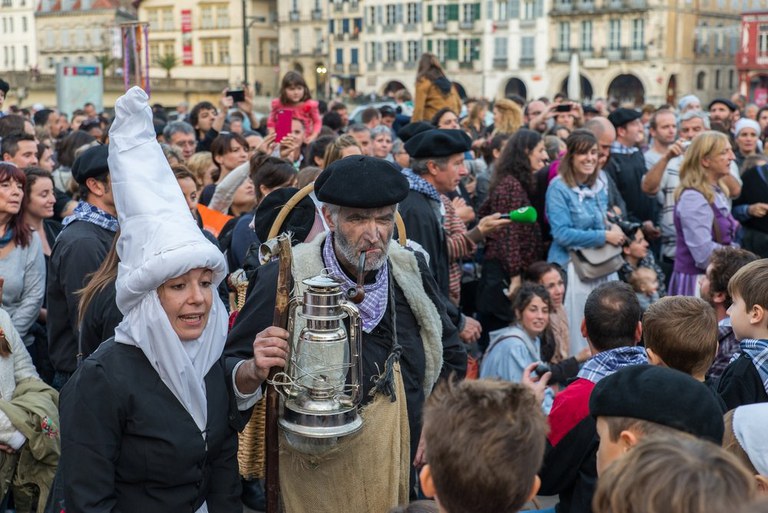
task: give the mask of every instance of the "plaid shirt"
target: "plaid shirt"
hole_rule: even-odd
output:
[[[387,309],[389,295],[388,274],[388,265],[383,265],[377,272],[376,279],[374,283],[364,285],[365,295],[363,301],[357,305],[362,323],[362,330],[369,334],[378,325]],[[333,234],[330,234],[326,239],[323,246],[322,254],[324,262],[330,272],[331,276],[341,282],[343,291],[355,287],[356,283],[349,279],[341,268],[334,251],[332,242]]]
[[[707,379],[719,379],[725,370],[734,355],[739,352],[739,343],[735,336],[730,322],[730,318],[728,316],[718,323],[718,350],[714,361],[708,372]]]
[[[91,223],[108,230],[116,232],[118,228],[118,222],[117,218],[93,205],[81,200],[74,209],[72,214],[63,220],[64,227],[75,221],[83,221]]]
[[[610,153],[621,154],[632,154],[640,150],[636,147],[628,147],[616,141],[614,141],[611,145]]]
[[[465,236],[467,229],[465,224],[458,215],[449,198],[445,195],[441,195],[441,199],[446,213],[443,220],[443,225],[446,235],[446,242],[449,261],[449,292],[450,300],[458,306],[460,299],[462,270],[458,260],[470,256],[474,253],[477,246]]]
[[[740,350],[750,358],[755,366],[766,391],[768,391],[768,340],[745,339],[740,342]],[[738,353],[733,356],[732,361],[738,358]]]
[[[578,374],[578,378],[585,379],[594,383],[598,383],[601,379],[610,375],[622,368],[629,366],[648,364],[647,356],[643,347],[634,346],[630,347],[621,347],[599,353],[586,362]]]

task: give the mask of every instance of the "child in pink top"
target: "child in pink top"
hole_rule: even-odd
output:
[[[272,100],[271,105],[271,111],[267,121],[267,126],[271,132],[275,130],[277,114],[280,110],[289,110],[293,112],[293,118],[300,120],[304,124],[306,135],[306,142],[308,143],[314,140],[320,132],[322,124],[318,108],[318,102],[311,99],[309,89],[301,74],[295,71],[288,71],[282,80],[279,97]]]

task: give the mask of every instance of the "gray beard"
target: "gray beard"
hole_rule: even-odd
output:
[[[359,262],[360,252],[350,244],[349,240],[338,230],[334,234],[334,248],[340,253],[347,264],[353,268],[357,268]],[[374,258],[367,257],[364,268],[365,271],[379,270],[386,262],[387,258],[387,250],[389,243],[389,239],[384,246],[382,254]]]

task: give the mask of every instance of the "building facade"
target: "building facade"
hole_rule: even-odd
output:
[[[276,0],[244,0],[240,2],[225,0],[142,0],[138,9],[138,19],[149,23],[149,37],[150,75],[154,77],[166,77],[191,81],[209,79],[225,80],[232,88],[239,87],[243,81],[254,84],[261,94],[275,90],[274,74],[278,64],[276,18]]]
[[[0,45],[2,49],[0,56],[0,72],[7,71],[28,70],[37,66],[37,42],[35,26],[35,0],[0,0]]]
[[[549,70],[551,74],[550,94],[567,91],[572,55],[578,55],[580,82],[583,98],[602,97],[633,105],[674,103],[680,95],[695,93],[705,101],[735,88],[735,82],[729,82],[729,77],[735,77],[735,51],[741,2],[716,0],[688,0],[554,0],[550,14],[552,30],[550,36],[551,53]]]
[[[753,102],[762,107],[768,104],[768,10],[762,11],[745,12],[742,16],[740,37],[736,63],[739,75],[739,92]]]
[[[122,0],[40,0],[35,15],[38,55],[38,68],[42,74],[55,74],[57,64],[107,64],[114,63],[120,51],[119,25],[126,22],[135,21],[136,17],[130,3]]]
[[[296,70],[304,76],[313,98],[325,98],[328,94],[330,83],[330,63],[328,59],[329,45],[328,35],[329,23],[329,11],[332,7],[329,0],[282,0],[278,2],[279,44],[279,80],[287,71]]]

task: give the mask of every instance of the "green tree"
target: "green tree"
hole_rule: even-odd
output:
[[[108,54],[103,54],[105,55],[100,55],[96,57],[97,63],[101,64],[104,75],[106,76],[107,72],[111,70],[114,72],[112,69],[117,60]]]
[[[166,77],[170,82],[171,76],[171,71],[179,65],[179,61],[177,57],[173,54],[166,54],[156,59],[156,65],[166,71]]]

